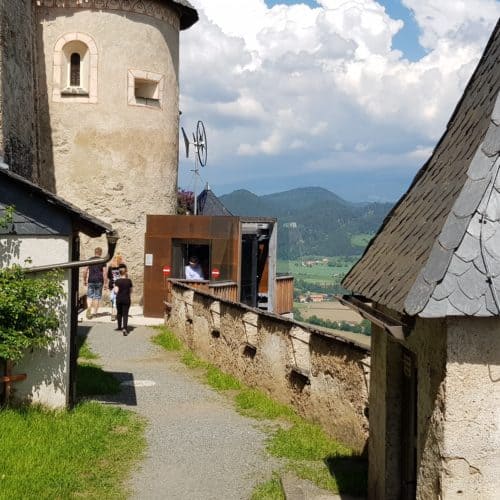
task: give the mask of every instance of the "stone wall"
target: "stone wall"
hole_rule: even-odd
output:
[[[291,320],[219,299],[202,292],[196,292],[183,284],[174,284],[172,294],[172,308],[166,321],[168,326],[197,354],[251,386],[260,388],[280,402],[292,405],[302,415],[319,423],[335,438],[359,451],[364,449],[368,435],[367,406],[370,357],[368,348],[353,341],[302,325]]]
[[[32,4],[31,0],[3,0],[0,4],[0,154],[10,166],[13,171],[29,179],[33,178],[35,136],[34,132],[35,116],[35,107],[33,37],[33,27]]]

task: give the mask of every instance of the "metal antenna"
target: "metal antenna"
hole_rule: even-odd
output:
[[[207,141],[205,129],[203,122],[199,120],[196,127],[196,132],[192,134],[193,136],[193,142],[189,142],[188,136],[183,128],[181,127],[185,145],[187,159],[189,156],[189,145],[192,144],[195,149],[195,168],[191,171],[195,174],[194,189],[194,215],[197,215],[197,197],[196,193],[197,187],[197,179],[200,177],[199,172],[199,168],[205,166],[207,162]]]

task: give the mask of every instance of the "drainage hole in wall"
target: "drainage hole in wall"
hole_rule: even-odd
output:
[[[292,386],[296,389],[300,391],[304,389],[306,385],[310,385],[310,380],[308,374],[298,369],[292,368],[292,369],[289,375],[289,379]]]
[[[244,345],[243,352],[243,356],[253,359],[255,356],[257,351],[257,347],[247,343]]]
[[[216,329],[213,329],[211,332],[211,336],[214,338],[220,338],[220,331]]]

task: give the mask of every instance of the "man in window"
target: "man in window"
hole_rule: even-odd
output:
[[[204,280],[203,272],[201,267],[197,256],[191,256],[189,260],[189,265],[185,267],[185,278],[188,280]]]

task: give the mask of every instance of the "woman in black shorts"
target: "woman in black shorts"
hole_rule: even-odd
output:
[[[119,267],[120,271],[120,277],[116,280],[114,289],[116,296],[116,302],[118,330],[122,330],[124,336],[128,335],[128,317],[131,301],[131,293],[133,286],[132,282],[128,277],[127,268],[125,264],[121,264]]]

